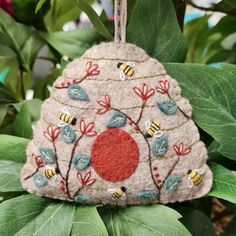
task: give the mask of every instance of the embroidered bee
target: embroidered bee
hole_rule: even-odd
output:
[[[122,63],[118,63],[117,66],[117,68],[120,69],[120,80],[124,81],[126,77],[126,76],[131,77],[134,75],[134,71],[133,69],[135,66],[136,65],[132,62],[130,62],[126,64]]]
[[[125,199],[126,195],[125,192],[126,194],[126,188],[124,187],[118,187],[114,189],[109,189],[108,192],[112,194],[110,195],[114,198],[118,198]]]
[[[201,184],[202,182],[202,175],[204,174],[204,170],[200,169],[193,170],[189,169],[186,174],[188,177],[188,187],[191,188],[194,186],[192,185],[196,185],[196,186]]]
[[[59,127],[61,127],[65,126],[69,124],[74,125],[76,125],[77,121],[77,119],[75,117],[71,116],[71,115],[68,110],[64,107],[62,109],[63,113],[61,113],[59,119],[62,121],[59,123]]]
[[[55,177],[56,177],[57,174],[59,174],[59,169],[57,168],[47,167],[43,172],[45,176],[47,179],[51,179]]]
[[[155,120],[153,122],[152,120],[152,124],[150,121],[146,121],[145,123],[146,131],[145,137],[148,138],[150,138],[154,136],[156,137],[160,137],[164,134],[163,133],[162,131],[159,131],[161,127],[160,126],[160,125],[159,121]]]

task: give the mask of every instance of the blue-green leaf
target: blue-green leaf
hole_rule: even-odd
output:
[[[171,192],[175,190],[180,181],[180,177],[178,176],[169,176],[166,180],[164,184],[164,188],[168,191],[172,191]]]
[[[85,168],[89,166],[90,162],[90,157],[88,155],[82,154],[80,154],[76,156],[73,159],[73,164],[75,168],[75,169],[80,171],[85,169]]]
[[[68,144],[72,143],[76,140],[76,136],[77,137],[75,132],[74,131],[70,126],[71,125],[64,125],[66,126],[62,127],[60,133],[61,131],[61,136],[64,142]]]
[[[177,111],[177,106],[176,102],[172,99],[167,99],[169,100],[162,100],[157,103],[157,106],[164,114],[169,115],[174,115]]]
[[[39,173],[35,173],[37,174],[33,175],[33,180],[35,185],[40,188],[41,187],[43,187],[47,185],[48,181],[46,178],[46,177]]]
[[[161,136],[156,138],[152,146],[152,151],[153,155],[159,157],[157,156],[162,156],[167,152],[168,148],[168,139],[166,134],[164,134]]]
[[[48,164],[51,164],[55,162],[55,155],[52,149],[48,148],[41,147],[40,149],[39,147],[39,151],[42,156],[43,161]]]
[[[156,198],[158,194],[158,192],[153,190],[145,190],[138,192],[138,197],[142,199],[144,199],[151,200]]]
[[[76,203],[83,203],[89,200],[89,196],[80,194],[79,194],[77,195],[76,195],[74,200],[75,200]]]
[[[67,90],[67,93],[70,99],[71,98],[73,100],[88,101],[89,99],[89,98],[86,92],[77,84],[72,84],[72,86],[71,84]]]
[[[122,127],[126,125],[127,119],[125,115],[119,112],[113,114],[111,119],[110,120],[107,125],[108,128],[113,128]]]

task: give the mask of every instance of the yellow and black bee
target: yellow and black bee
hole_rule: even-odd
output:
[[[63,107],[63,113],[61,113],[59,119],[62,121],[59,123],[59,127],[62,127],[69,124],[74,125],[76,125],[77,121],[77,119],[75,117],[71,116],[71,115],[65,107]]]
[[[58,168],[54,168],[48,167],[50,168],[46,168],[44,171],[44,174],[47,179],[51,179],[58,174],[59,174],[59,169]]]
[[[134,63],[130,62],[126,64],[122,63],[118,63],[117,66],[117,68],[120,69],[121,73],[120,71],[120,78],[121,80],[125,80],[125,78],[126,76],[131,77],[134,75],[134,69],[133,69],[135,65]]]
[[[110,192],[113,198],[125,198],[126,188],[124,187],[118,187],[114,189],[109,189],[108,192]]]
[[[196,186],[201,184],[202,182],[202,176],[200,176],[204,174],[204,171],[202,169],[198,169],[194,170],[189,169],[186,174],[187,174],[188,178],[188,185],[190,189],[191,187],[192,189],[193,185],[197,185]]]
[[[155,120],[153,122],[152,120],[152,124],[150,121],[146,121],[145,124],[146,128],[146,132],[145,136],[146,138],[150,138],[154,136],[161,136],[162,134],[162,132],[158,132],[160,129],[160,125],[159,121]]]

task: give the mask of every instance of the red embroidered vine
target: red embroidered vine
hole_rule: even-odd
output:
[[[86,73],[84,77],[80,79],[74,79],[70,81],[72,82],[67,82],[66,84],[62,82],[59,86],[55,86],[55,88],[60,89],[68,88],[71,84],[76,84],[80,83],[88,77],[91,77],[96,76],[100,74],[100,72],[98,64],[93,64],[92,61],[88,61],[86,64]]]

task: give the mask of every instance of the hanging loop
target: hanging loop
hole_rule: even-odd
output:
[[[127,13],[127,0],[115,0],[115,42],[125,42],[126,40],[126,31]]]

